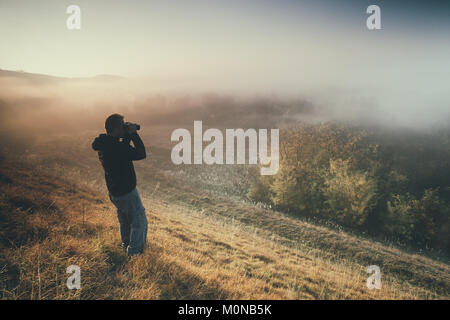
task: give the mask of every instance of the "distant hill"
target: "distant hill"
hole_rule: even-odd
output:
[[[104,74],[91,77],[76,77],[72,78],[66,77],[60,77],[43,74],[34,73],[30,73],[22,71],[13,71],[0,69],[0,78],[6,77],[11,78],[16,78],[25,80],[35,84],[40,84],[60,82],[73,81],[89,81],[93,80],[94,81],[98,80],[107,81],[115,81],[124,79],[123,77],[115,75],[110,75]]]

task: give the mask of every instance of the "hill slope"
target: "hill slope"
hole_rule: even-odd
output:
[[[448,265],[421,256],[411,255],[340,232],[332,231],[245,204],[225,199],[208,197],[182,188],[159,184],[151,193],[145,192],[144,202],[149,220],[148,249],[144,255],[129,260],[120,246],[118,225],[114,209],[105,195],[85,185],[43,173],[33,166],[14,163],[3,163],[0,170],[0,184],[3,191],[0,201],[0,298],[10,299],[231,299],[380,299],[449,298],[450,279]],[[366,287],[366,269],[369,264],[379,264],[382,270],[382,289],[369,291]],[[66,268],[73,263],[81,268],[81,290],[67,290],[66,285]]]

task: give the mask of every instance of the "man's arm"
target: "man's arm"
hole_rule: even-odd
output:
[[[135,132],[129,135],[129,139],[124,139],[125,144],[126,142],[127,153],[127,157],[131,160],[141,160],[146,158],[146,150],[144,145],[139,135]],[[133,140],[134,147],[133,147],[129,144],[130,138],[132,142]]]

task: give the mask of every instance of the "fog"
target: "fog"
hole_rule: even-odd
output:
[[[338,87],[325,87],[320,89],[306,88],[298,93],[277,91],[238,90],[214,88],[204,89],[186,80],[183,84],[172,84],[169,80],[156,82],[156,79],[145,78],[124,78],[107,76],[79,79],[59,78],[20,73],[1,71],[0,84],[0,107],[2,144],[18,143],[19,140],[29,140],[41,135],[56,134],[72,134],[85,130],[103,131],[104,121],[109,114],[116,112],[123,114],[127,120],[150,126],[191,127],[194,120],[202,120],[205,126],[224,128],[281,128],[303,122],[345,121],[360,125],[426,130],[442,126],[447,127],[450,122],[450,100],[447,92],[436,90],[411,91],[406,89],[384,89],[370,90],[357,88],[344,90]]]
[[[206,125],[223,126],[284,126],[300,121],[350,121],[365,125],[425,130],[450,123],[450,58],[448,5],[435,6],[415,1],[405,5],[391,1],[378,1],[382,11],[382,29],[369,31],[366,26],[368,1],[243,1],[175,1],[170,5],[163,1],[111,1],[107,4],[84,0],[77,1],[83,10],[81,30],[68,30],[66,26],[66,4],[43,0],[38,2],[0,2],[0,35],[3,39],[1,68],[78,78],[61,78],[0,71],[0,100],[3,132],[15,130],[45,133],[103,127],[104,117],[113,112],[120,112],[130,120],[148,124],[184,125],[202,119]],[[116,74],[124,77],[88,77],[102,73]]]

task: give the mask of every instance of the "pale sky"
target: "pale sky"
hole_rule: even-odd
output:
[[[382,88],[394,86],[404,90],[422,88],[432,92],[447,89],[450,82],[450,1],[426,1],[306,0],[183,0],[178,1],[112,0],[42,0],[38,1],[0,0],[0,68],[69,77],[84,77],[99,74],[113,74],[128,77],[142,76],[160,79],[230,87],[251,86],[264,90],[283,88],[287,90],[309,87]],[[382,30],[370,31],[366,28],[366,7],[374,2],[381,6]],[[66,9],[71,3],[81,7],[81,30],[67,30],[66,25]]]

